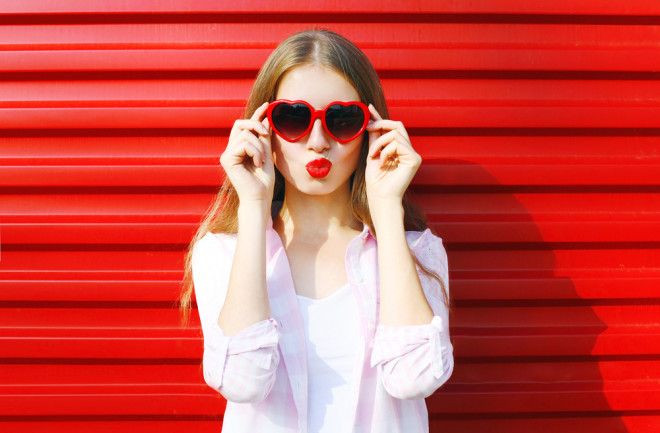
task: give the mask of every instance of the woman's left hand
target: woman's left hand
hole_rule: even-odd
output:
[[[372,117],[367,126],[369,133],[369,152],[367,158],[365,177],[367,195],[370,206],[374,206],[381,201],[394,201],[401,202],[403,195],[421,163],[423,159],[413,148],[406,130],[402,122],[390,120],[384,120],[370,103],[369,108]]]

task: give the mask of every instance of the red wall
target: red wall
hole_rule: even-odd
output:
[[[445,241],[449,256],[456,366],[452,379],[428,400],[432,432],[660,432],[660,167],[660,3],[654,0],[454,1],[363,0],[359,2],[313,1],[164,1],[0,0],[0,432],[220,431],[224,403],[221,396],[205,385],[200,368],[202,345],[196,311],[191,329],[180,329],[175,303],[182,274],[183,252],[220,183],[219,162],[232,121],[239,116],[257,70],[277,43],[294,31],[317,25],[340,31],[364,49],[381,75],[393,118],[403,121],[424,161],[413,183],[414,198],[427,210],[432,227]]]

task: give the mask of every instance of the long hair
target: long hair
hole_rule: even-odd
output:
[[[339,72],[353,85],[363,103],[373,105],[384,119],[389,119],[388,112],[382,87],[376,72],[371,63],[362,51],[346,38],[328,30],[316,29],[303,31],[292,35],[281,43],[271,54],[259,72],[247,102],[244,118],[250,118],[256,109],[264,103],[274,101],[280,81],[285,73],[295,67],[310,64],[322,66]],[[194,244],[210,231],[216,233],[236,233],[238,229],[237,213],[239,201],[238,195],[226,175],[219,192],[210,206],[187,250],[185,261],[185,271],[179,300],[182,325],[187,323],[191,307],[191,298],[194,285],[192,279],[192,253]],[[359,160],[355,172],[350,176],[352,213],[357,220],[367,225],[376,236],[368,204],[365,181],[365,173],[369,142],[368,133],[365,132],[361,145]],[[422,231],[427,227],[426,218],[422,210],[410,202],[404,193],[402,202],[404,210],[404,230]],[[422,272],[438,281],[442,289],[445,303],[449,306],[449,299],[446,287],[438,275],[421,264],[413,253],[413,260]],[[275,167],[275,179],[273,201],[284,201],[284,178]]]

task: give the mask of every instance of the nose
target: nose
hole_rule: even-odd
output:
[[[323,127],[321,119],[316,119],[310,132],[307,142],[307,148],[314,150],[316,152],[321,152],[329,147],[329,137]]]

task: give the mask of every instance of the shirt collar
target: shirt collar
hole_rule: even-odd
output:
[[[375,238],[372,233],[367,224],[363,222],[363,229],[362,233],[359,236],[360,238],[365,240],[370,236],[375,239]]]
[[[362,239],[366,239],[365,240],[370,236],[375,239],[372,232],[371,231],[366,223],[363,223],[363,229],[360,235],[358,236]],[[273,219],[270,215],[267,224],[267,229],[269,230],[273,230]]]

